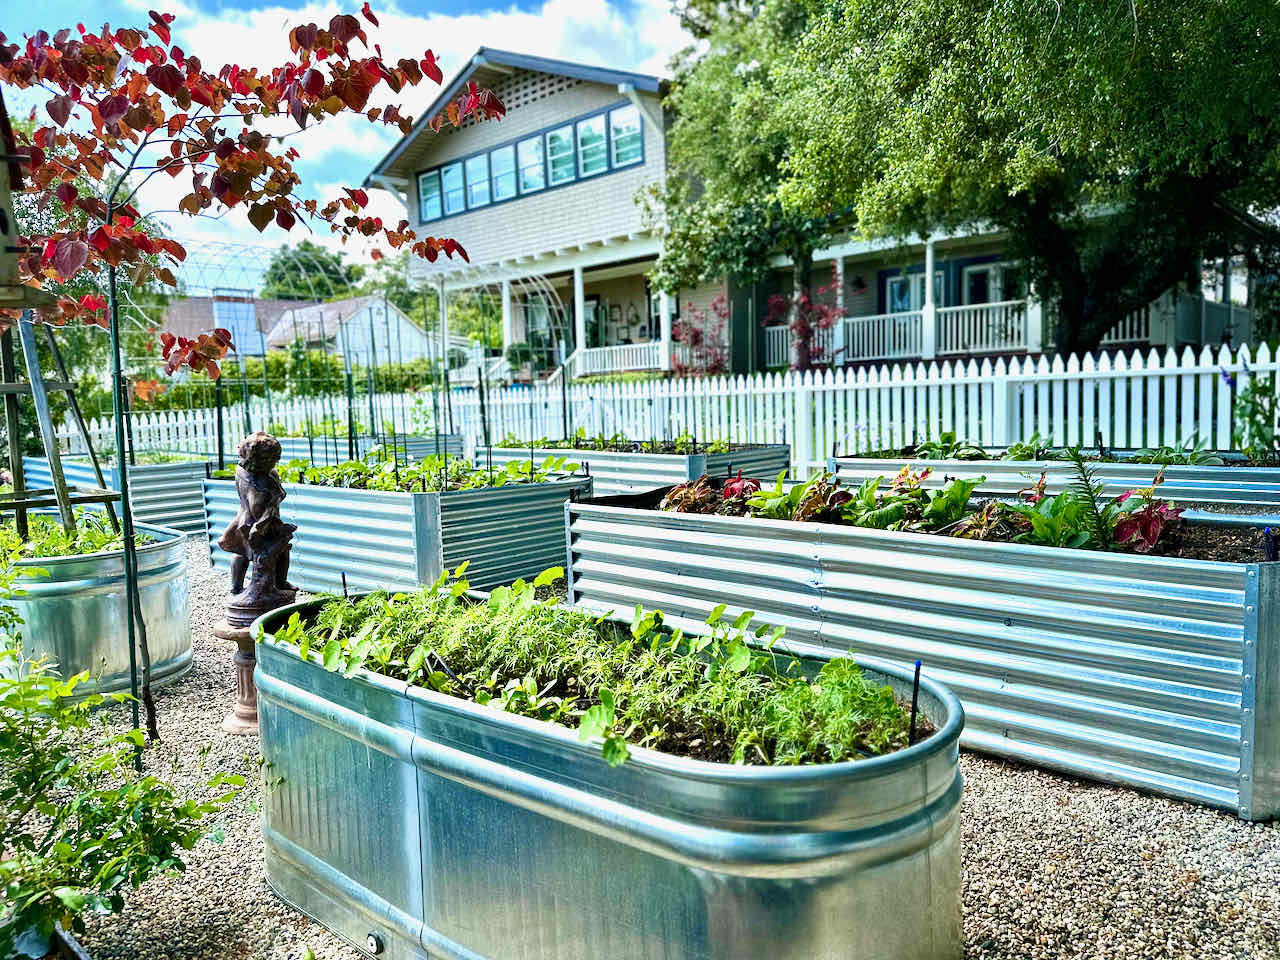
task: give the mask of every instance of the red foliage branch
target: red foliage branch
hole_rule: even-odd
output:
[[[46,235],[20,238],[27,252],[19,264],[23,282],[38,288],[105,266],[129,268],[135,283],[152,279],[176,287],[173,267],[185,260],[186,250],[174,240],[150,236],[135,225],[140,217],[132,202],[143,182],[158,174],[189,178],[190,190],[179,202],[179,212],[193,217],[242,206],[259,232],[272,223],[287,231],[300,222],[328,228],[344,239],[359,234],[432,261],[440,255],[468,257],[455,239],[416,235],[405,219],[393,227],[363,212],[369,200],[364,190],[352,187],[325,204],[295,196],[302,181],[292,165],[300,154],[281,136],[255,129],[265,119],[287,115],[301,129],[347,112],[409,132],[414,120],[395,105],[368,108],[370,97],[381,86],[396,93],[427,80],[440,84],[444,79],[433,52],[392,62],[370,41],[359,18],[339,13],[325,27],[310,22],[289,31],[291,55],[282,65],[264,71],[229,63],[214,70],[170,42],[173,15],[152,12],[146,28],[62,29],[51,35],[41,29],[18,45],[0,33],[0,81],[20,89],[39,88],[51,93],[42,110],[48,122],[19,137],[19,153],[27,155],[27,191],[58,204],[64,226]],[[195,339],[163,337],[168,370],[184,365],[218,376],[218,362],[232,344],[225,329]],[[433,130],[474,117],[501,118],[506,108],[494,93],[471,84],[428,124]],[[60,324],[76,318],[106,326],[104,298],[89,295],[78,302],[65,297],[41,319]],[[375,27],[377,19],[366,2],[360,13]],[[95,195],[83,195],[76,183],[93,183]],[[89,228],[78,227],[77,209],[88,217]],[[0,310],[0,326],[13,319]]]
[[[825,346],[831,338],[822,336],[844,318],[845,313],[832,303],[825,302],[827,298],[833,299],[839,282],[833,266],[832,283],[812,290],[803,287],[791,297],[776,294],[769,297],[762,325],[767,326],[786,324],[791,335],[792,370],[807,370],[816,365],[833,364],[836,358],[827,356]]]

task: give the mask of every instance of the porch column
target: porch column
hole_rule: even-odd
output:
[[[1033,288],[1029,293],[1026,304],[1026,351],[1030,354],[1042,353],[1044,348],[1044,325],[1043,318],[1044,314],[1042,302],[1036,295]]]
[[[934,281],[935,265],[935,248],[933,239],[927,239],[925,247],[925,265],[924,300],[922,310],[921,353],[922,359],[934,359],[937,353],[937,307],[935,301]]]
[[[846,353],[844,318],[847,316],[845,298],[846,281],[845,272],[845,259],[842,255],[834,260],[835,303],[838,318],[834,327],[831,332],[831,354],[828,359],[832,367],[845,364],[848,360]]]
[[[505,279],[501,281],[501,304],[503,347],[504,356],[507,347],[511,345],[514,339],[511,294],[511,285],[509,280]]]
[[[586,348],[585,301],[583,271],[581,265],[573,268],[574,315],[575,323],[575,349],[580,350]]]
[[[665,291],[659,291],[659,308],[661,355],[661,370],[666,371],[671,370],[672,332],[670,301],[669,294]]]

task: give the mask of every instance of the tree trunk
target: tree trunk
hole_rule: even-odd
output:
[[[787,318],[790,335],[790,365],[792,370],[805,371],[811,368],[813,332],[809,318],[803,315],[802,301],[808,292],[812,267],[812,251],[807,249],[797,249],[792,252],[792,280],[791,303]]]

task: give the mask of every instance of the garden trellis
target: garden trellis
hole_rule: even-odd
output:
[[[258,430],[302,436],[313,455],[320,448],[340,458],[357,455],[370,444],[447,425],[448,404],[427,393],[455,348],[441,342],[439,329],[424,331],[373,282],[354,292],[348,280],[334,281],[331,256],[302,247],[279,251],[258,245],[198,241],[187,245],[188,256],[179,273],[179,295],[158,306],[133,301],[126,308],[134,330],[226,328],[234,345],[223,364],[223,376],[214,383],[185,371],[167,377],[156,348],[130,357],[129,366],[135,394],[168,407],[161,415],[131,413],[127,431],[137,449],[160,448],[200,453],[224,465],[243,435]],[[290,298],[267,296],[269,266],[283,254],[289,259]],[[99,415],[95,435],[106,438]],[[183,426],[158,431],[159,423]]]

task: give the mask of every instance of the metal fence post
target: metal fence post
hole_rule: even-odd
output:
[[[1246,576],[1244,641],[1241,696],[1240,817],[1256,821],[1280,817],[1280,704],[1280,563],[1249,564]]]

